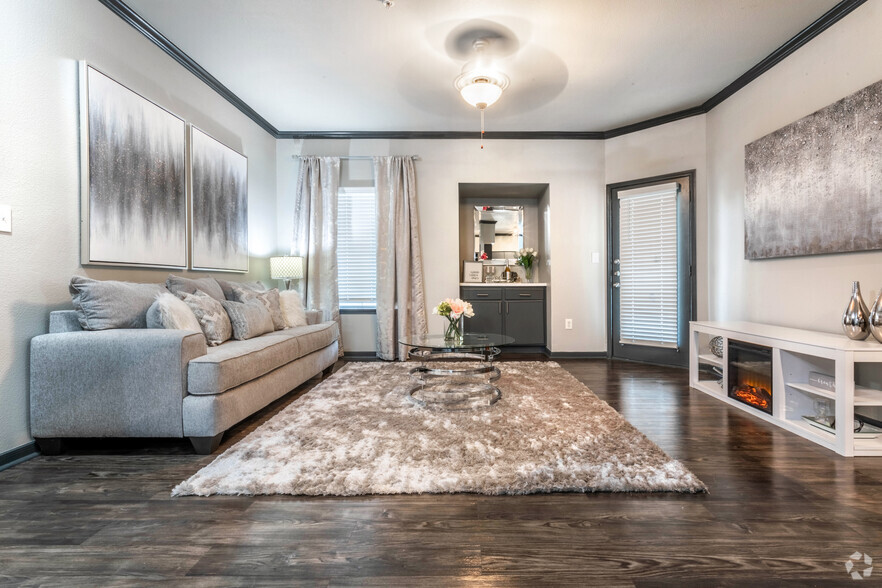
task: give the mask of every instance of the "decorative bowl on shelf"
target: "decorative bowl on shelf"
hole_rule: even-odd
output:
[[[723,358],[723,337],[717,336],[712,338],[709,342],[708,347],[712,354],[718,357]]]

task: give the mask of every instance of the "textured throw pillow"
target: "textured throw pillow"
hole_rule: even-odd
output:
[[[84,330],[101,330],[117,328],[147,328],[146,314],[158,294],[168,291],[161,284],[145,284],[115,281],[100,281],[75,275],[70,282],[69,289],[79,323]]]
[[[245,302],[252,299],[260,300],[270,313],[275,330],[280,330],[286,328],[286,323],[281,309],[278,289],[274,289],[263,292],[258,292],[246,287],[239,285],[233,285],[231,291],[233,297],[233,301],[240,302]]]
[[[300,296],[298,292],[294,290],[286,290],[279,293],[282,311],[287,327],[299,327],[307,325],[306,313]]]
[[[185,293],[194,294],[197,289],[210,296],[216,300],[221,301],[225,299],[223,291],[218,282],[213,277],[208,277],[195,279],[172,275],[169,275],[166,281],[166,285],[169,291],[181,298]]]
[[[147,312],[147,328],[174,329],[202,332],[200,324],[194,313],[186,303],[170,292],[159,294]]]
[[[272,319],[269,312],[261,301],[252,299],[245,302],[225,301],[221,303],[229,316],[234,338],[238,340],[246,340],[274,330]]]
[[[231,338],[232,334],[232,329],[228,315],[221,303],[198,289],[194,294],[183,293],[183,300],[194,313],[209,346],[216,346]]]
[[[262,292],[268,290],[260,281],[250,282],[235,282],[219,279],[216,280],[220,286],[224,294],[225,299],[230,300],[237,301],[233,294],[232,289],[233,286],[238,286],[247,288],[258,292]]]

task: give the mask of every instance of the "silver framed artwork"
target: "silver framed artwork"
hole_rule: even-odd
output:
[[[882,80],[745,146],[745,259],[752,260],[882,249],[882,158],[880,122],[882,118]]]
[[[248,246],[248,217],[247,158],[194,126],[190,124],[190,170],[191,230],[191,268],[195,270],[238,272],[247,272],[249,263]]]
[[[157,267],[183,269],[187,266],[186,124],[184,120],[119,83],[85,62],[81,62],[79,75],[81,144],[81,263],[95,265]]]

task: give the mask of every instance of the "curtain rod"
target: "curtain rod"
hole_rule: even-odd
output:
[[[333,157],[339,157],[340,159],[353,160],[371,160],[376,156],[330,156]],[[293,155],[292,158],[297,159],[301,159],[305,157],[312,157],[312,155]],[[421,156],[417,155],[411,156],[404,156],[406,157],[410,157],[415,160],[419,160]]]

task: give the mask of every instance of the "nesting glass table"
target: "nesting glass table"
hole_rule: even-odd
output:
[[[414,335],[401,338],[399,343],[409,347],[408,358],[419,361],[420,365],[409,370],[412,380],[407,390],[408,400],[423,408],[466,409],[490,406],[496,403],[502,396],[500,389],[493,384],[501,375],[498,367],[493,365],[493,360],[500,352],[500,347],[514,343],[515,339],[507,335],[487,333],[468,333],[457,339],[445,339],[442,334]],[[477,364],[470,362],[462,364],[448,363],[442,367],[433,365],[435,361],[460,359],[477,360]]]

